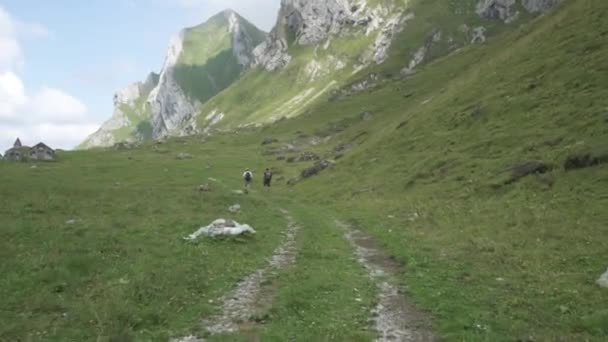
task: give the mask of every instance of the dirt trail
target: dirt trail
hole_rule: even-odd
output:
[[[280,246],[275,249],[265,268],[257,270],[238,282],[235,288],[220,299],[222,310],[218,315],[203,320],[202,325],[212,335],[234,333],[245,330],[256,324],[254,318],[262,315],[271,305],[275,291],[265,285],[269,273],[289,266],[295,262],[297,253],[296,246],[296,238],[299,227],[287,211],[281,210],[289,222],[283,241]],[[206,340],[193,336],[189,336],[179,339],[175,339],[171,342],[202,342]]]
[[[359,261],[369,273],[370,278],[374,280],[378,287],[377,298],[378,305],[372,310],[370,320],[378,334],[376,341],[392,341],[415,342],[438,341],[437,337],[430,331],[430,319],[421,312],[401,294],[395,277],[401,270],[401,265],[390,257],[384,254],[374,239],[364,233],[345,223],[337,221],[337,225],[345,230],[345,237],[351,244]]]

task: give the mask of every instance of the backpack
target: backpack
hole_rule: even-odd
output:
[[[246,172],[245,175],[245,180],[247,181],[251,181],[252,177],[251,172]]]

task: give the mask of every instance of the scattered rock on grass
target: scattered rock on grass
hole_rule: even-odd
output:
[[[313,166],[304,170],[300,173],[303,178],[308,178],[313,176],[317,174],[331,166],[336,162],[332,161],[326,160],[323,160],[319,161]]]
[[[188,153],[180,153],[179,155],[178,153],[177,159],[181,160],[192,159],[192,155]]]
[[[509,178],[505,183],[510,184],[515,182],[522,178],[532,174],[543,174],[549,171],[550,169],[549,165],[542,161],[527,161],[510,168],[511,174]]]
[[[297,177],[293,177],[295,178],[291,178],[287,181],[287,185],[292,186],[298,183],[300,179]]]
[[[71,219],[65,222],[68,225],[73,225],[77,223],[77,220],[75,219]]]
[[[234,236],[251,234],[255,234],[256,232],[251,226],[244,224],[242,225],[235,221],[231,220],[222,219],[218,219],[207,226],[201,228],[192,234],[183,238],[190,241],[195,240],[201,236],[217,237],[218,236]]]
[[[604,288],[608,288],[608,268],[605,273],[600,276],[600,277],[596,282],[597,285]]]
[[[210,192],[211,190],[210,185],[208,184],[203,184],[198,187],[198,191],[203,192]]]
[[[262,143],[262,145],[269,145],[275,143],[279,142],[278,141],[278,139],[269,137],[269,138],[264,139]]]
[[[370,112],[368,111],[364,111],[366,112],[361,113],[361,116],[362,120],[367,121],[369,121],[373,119],[373,114]]]
[[[578,154],[570,155],[566,160],[564,164],[564,168],[568,171],[596,166],[604,163],[608,163],[608,154],[603,155],[599,156],[594,156],[588,153],[584,154]]]
[[[316,154],[312,152],[302,152],[295,160],[296,162],[300,162],[315,161],[320,160],[320,157]]]
[[[236,204],[234,205],[233,205],[229,207],[229,211],[232,213],[239,213],[241,209],[241,208],[240,204]]]

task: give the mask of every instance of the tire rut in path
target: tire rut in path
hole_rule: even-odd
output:
[[[220,313],[202,321],[202,325],[209,334],[214,335],[240,332],[242,327],[253,325],[252,318],[261,312],[260,310],[268,309],[271,305],[274,295],[272,289],[265,288],[264,284],[268,279],[268,274],[289,266],[295,263],[297,253],[296,246],[296,239],[299,227],[286,210],[281,210],[289,222],[282,242],[274,251],[266,267],[253,272],[237,283],[234,289],[219,299],[222,309]],[[188,336],[183,338],[170,340],[174,342],[202,342],[206,340],[193,336]]]
[[[359,230],[344,222],[336,221],[337,225],[345,231],[344,235],[353,248],[358,261],[367,271],[370,277],[377,284],[377,305],[371,312],[370,320],[378,334],[376,341],[415,342],[437,341],[439,340],[431,330],[429,318],[415,307],[406,297],[401,294],[395,277],[401,270],[401,265],[392,258],[383,253],[381,249],[373,238]]]

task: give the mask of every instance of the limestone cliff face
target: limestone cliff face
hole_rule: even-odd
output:
[[[292,58],[289,53],[288,49],[291,44],[306,45],[318,45],[322,44],[327,48],[333,37],[357,31],[367,35],[384,27],[390,21],[387,30],[393,32],[401,22],[401,14],[398,7],[389,1],[387,5],[378,5],[371,8],[366,0],[282,0],[276,25],[263,43],[254,50],[255,62],[269,71],[273,71],[283,68],[289,64]],[[390,44],[385,44],[379,49],[383,49]],[[393,17],[396,11],[398,15]],[[384,58],[379,56],[379,60]]]
[[[109,146],[121,141],[140,140],[148,138],[157,139],[169,135],[179,135],[196,132],[196,127],[192,124],[199,113],[200,105],[228,86],[239,77],[241,72],[249,67],[254,61],[253,49],[265,39],[265,34],[233,11],[228,10],[218,14],[199,26],[182,30],[170,41],[163,67],[160,74],[151,74],[145,82],[138,82],[128,86],[115,94],[114,99],[115,109],[112,118],[84,142],[81,147]],[[142,127],[147,131],[142,133]]]
[[[164,66],[162,70],[158,87],[152,91],[148,100],[151,110],[152,116],[153,138],[160,138],[167,135],[181,135],[180,130],[185,129],[191,130],[190,122],[200,112],[201,100],[188,94],[189,89],[184,89],[177,74],[179,68],[185,64],[188,67],[197,66],[190,69],[199,74],[200,80],[189,79],[188,87],[203,84],[211,87],[209,97],[222,90],[217,81],[224,76],[215,74],[207,64],[208,60],[216,59],[224,52],[229,50],[232,58],[228,57],[219,63],[230,68],[230,63],[236,63],[239,69],[245,69],[253,63],[253,51],[256,45],[260,43],[261,32],[251,24],[247,22],[234,11],[228,10],[215,16],[207,23],[195,28],[182,31],[171,41]],[[200,56],[201,61],[191,61],[182,63],[182,54],[187,53],[184,41],[187,35],[200,30],[220,37],[227,33],[225,50],[219,49],[210,55]],[[218,37],[202,37],[200,44],[209,44]],[[207,26],[218,26],[215,31],[210,30]],[[222,80],[226,83],[232,80]],[[233,77],[238,78],[238,74]]]
[[[187,117],[193,115],[196,111],[199,103],[188,98],[175,79],[175,69],[183,49],[184,32],[183,31],[173,38],[169,46],[165,62],[160,77],[159,84],[150,94],[147,101],[150,106],[153,135],[156,139],[162,137],[172,130],[178,127],[182,120]]]
[[[517,6],[518,0],[480,0],[477,5],[476,11],[479,16],[488,19],[498,19],[508,23],[517,18],[519,14],[517,10]],[[536,14],[539,13],[544,13],[554,8],[562,0],[519,0],[523,8],[530,13]]]
[[[120,130],[129,129],[135,130],[138,123],[145,115],[138,106],[138,102],[142,102],[158,84],[159,75],[154,73],[150,73],[146,80],[147,81],[134,83],[116,92],[113,98],[114,110],[112,117],[107,121],[94,133],[85,140],[80,146],[84,148],[111,146],[120,140],[130,140],[128,139],[122,139],[115,133]]]

